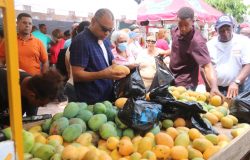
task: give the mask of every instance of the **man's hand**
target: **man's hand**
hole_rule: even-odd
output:
[[[231,99],[232,98],[236,97],[237,96],[239,92],[239,88],[238,84],[237,84],[234,82],[230,84],[228,88],[227,95],[226,97]]]
[[[224,102],[224,100],[225,98],[223,94],[219,91],[218,87],[213,87],[212,89],[211,87],[210,94],[211,97],[217,95],[221,97]]]

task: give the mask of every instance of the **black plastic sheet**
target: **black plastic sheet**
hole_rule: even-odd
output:
[[[249,92],[244,92],[240,94],[234,99],[233,98],[232,106],[230,108],[230,113],[238,118],[239,122],[244,123],[250,123],[250,92],[248,91]]]

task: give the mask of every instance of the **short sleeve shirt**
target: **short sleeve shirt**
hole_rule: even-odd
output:
[[[31,36],[28,40],[24,40],[19,37],[18,38],[17,40],[18,44],[18,48],[19,64],[19,68],[23,70],[32,75],[40,74],[41,72],[40,64],[48,61],[48,56],[45,48],[42,42],[38,39],[31,35]],[[6,59],[5,58],[5,49],[4,44],[3,42],[0,46],[0,58]]]
[[[156,42],[156,47],[157,47],[163,50],[168,50],[169,48],[167,41],[163,39],[158,39]]]
[[[250,63],[250,40],[249,38],[242,35],[234,34],[233,33],[233,38],[228,42],[223,43],[218,40],[218,36],[214,37],[214,38],[207,42],[208,49],[211,57],[212,62],[215,68],[217,77],[217,82],[219,86],[223,86],[225,87],[230,85],[236,78],[239,74],[241,70],[243,65],[248,64]]]
[[[115,47],[113,50],[112,48],[112,52],[114,57],[114,61],[116,64],[123,65],[127,65],[134,64],[135,62],[135,58],[129,49],[126,50],[127,57],[124,57],[119,54],[116,49]]]
[[[33,36],[37,38],[42,41],[42,42],[44,45],[46,49],[47,50],[49,46],[49,45],[51,42],[51,41],[50,37],[46,35],[38,30],[37,30],[33,32],[32,31]]]
[[[112,43],[106,38],[103,42],[108,54],[108,64],[106,61],[102,49],[98,43],[98,39],[94,35],[89,29],[85,29],[85,30],[76,36],[72,41],[70,48],[70,61],[72,66],[78,66],[84,68],[85,71],[90,72],[97,72],[103,70],[111,65],[112,65],[113,55],[110,48]],[[78,101],[85,102],[91,104],[102,101],[107,100],[112,100],[113,96],[113,81],[109,79],[101,79],[88,82],[74,82],[76,92]]]
[[[198,30],[193,30],[185,36],[180,35],[180,31],[177,27],[176,29],[172,30],[172,52],[170,56],[170,68],[173,73],[175,77],[175,85],[180,86],[186,86],[184,87],[193,89],[197,87],[198,83],[199,66],[203,66],[209,63],[210,63],[210,58],[208,50],[206,45],[206,41]]]

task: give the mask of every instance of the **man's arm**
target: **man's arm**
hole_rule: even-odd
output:
[[[44,72],[48,71],[49,67],[49,64],[47,60],[46,62],[42,63],[42,73],[46,73]]]
[[[240,81],[242,84],[245,80],[250,74],[250,64],[245,64],[247,65],[244,65],[238,76],[237,75],[236,80],[240,80]],[[229,85],[227,93],[227,98],[233,98],[237,96],[239,91],[239,87],[237,83],[233,82]]]
[[[220,92],[217,85],[217,80],[213,66],[211,63],[209,63],[203,66],[206,78],[209,84],[211,89],[210,91],[211,95],[218,95],[222,97],[224,96],[220,93]]]
[[[115,80],[123,78],[126,76],[123,71],[116,71],[112,69],[112,66],[108,67],[103,70],[96,72],[88,72],[84,70],[84,68],[77,66],[72,66],[72,71],[74,82],[86,81],[84,82],[92,81],[100,79],[111,79]]]

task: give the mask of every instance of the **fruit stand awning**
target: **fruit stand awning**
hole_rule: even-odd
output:
[[[140,5],[138,10],[137,21],[150,21],[171,20],[176,20],[178,10],[182,7],[189,7],[193,8],[195,12],[195,16],[196,16],[198,20],[208,22],[215,22],[218,17],[222,15],[222,13],[209,5],[202,0],[144,0]]]

